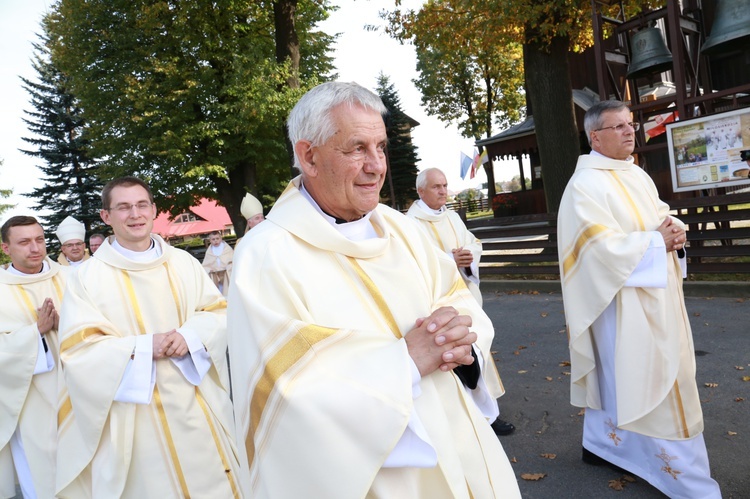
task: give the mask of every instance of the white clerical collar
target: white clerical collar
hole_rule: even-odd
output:
[[[84,261],[84,258],[81,258],[81,260],[73,262],[66,258],[67,262],[68,262],[69,266],[73,267],[77,267],[81,265]]]
[[[299,189],[304,198],[308,200],[323,217],[341,234],[349,240],[358,241],[375,238],[379,237],[370,220],[372,212],[369,212],[358,220],[350,222],[337,224],[335,218],[325,213],[304,187],[303,181],[300,181]]]
[[[435,215],[439,215],[445,211],[447,209],[445,205],[441,206],[439,209],[435,210],[430,207],[420,199],[419,198],[416,202],[418,206],[428,213],[431,213]]]
[[[115,236],[115,238],[111,245],[113,249],[129,260],[139,262],[150,262],[160,257],[162,253],[160,245],[155,242],[153,238],[151,238],[151,245],[148,250],[139,252],[130,250],[120,245]]]
[[[27,276],[41,274],[48,272],[51,268],[49,264],[45,259],[43,262],[42,269],[38,273],[34,274],[28,274],[21,271],[15,268],[12,264],[8,266],[6,270],[10,273],[16,275],[23,276]]]
[[[216,256],[220,256],[222,253],[224,249],[224,244],[226,244],[222,241],[220,245],[216,246],[212,245],[210,246],[212,253]]]
[[[599,152],[592,149],[590,153],[588,154],[591,156],[596,156],[614,160],[615,159],[604,155]],[[634,160],[633,156],[632,155],[623,161],[626,161],[633,162]]]

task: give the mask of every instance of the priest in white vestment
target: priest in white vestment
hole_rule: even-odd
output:
[[[228,292],[231,275],[234,251],[223,239],[221,233],[214,231],[209,236],[209,246],[206,250],[202,265],[209,275],[221,293],[225,296]]]
[[[59,240],[61,245],[61,252],[56,261],[61,265],[66,266],[77,267],[90,257],[86,249],[84,241],[85,235],[85,227],[83,223],[71,216],[67,216],[60,224],[55,233]]]
[[[669,206],[660,200],[652,179],[632,161],[637,123],[631,123],[630,110],[617,100],[597,103],[586,113],[584,125],[593,151],[581,157],[563,195],[558,216],[558,240],[562,287],[571,354],[571,404],[586,408],[583,433],[583,458],[592,465],[609,463],[641,477],[670,497],[705,499],[721,497],[718,485],[711,477],[703,436],[703,419],[695,377],[696,372],[693,341],[682,290],[685,232],[683,223],[669,215]]]
[[[115,232],[69,280],[61,311],[61,356],[69,397],[60,403],[57,496],[63,498],[218,498],[241,497],[226,361],[226,303],[197,260],[184,251],[171,247],[151,232],[156,210],[149,187],[138,178],[128,177],[112,180],[103,189],[101,217]]]
[[[60,378],[60,365],[58,359],[58,313],[65,285],[67,270],[46,257],[46,244],[43,229],[35,218],[27,216],[16,216],[8,219],[2,226],[2,248],[12,262],[0,268],[0,414],[0,498],[11,498],[16,496],[15,482],[19,483],[24,498],[53,498],[55,490],[58,394]]]
[[[281,499],[319,497],[328,499],[377,498],[520,498],[515,475],[499,442],[487,422],[497,417],[496,397],[502,393],[490,349],[494,327],[464,285],[452,260],[438,250],[406,216],[377,203],[385,174],[386,133],[382,116],[386,109],[376,95],[354,83],[331,82],[320,85],[303,96],[288,118],[289,134],[302,175],[292,181],[266,218],[236,249],[235,272],[228,299],[229,347],[236,421],[246,497]]]
[[[468,229],[456,212],[446,208],[447,196],[447,180],[443,172],[435,167],[421,171],[417,177],[416,184],[418,194],[420,199],[414,202],[407,212],[408,216],[415,219],[439,248],[454,260],[464,282],[480,305],[482,305],[482,298],[479,286],[479,263],[482,252],[482,243]]]

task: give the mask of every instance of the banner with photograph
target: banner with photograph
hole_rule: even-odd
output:
[[[750,185],[750,108],[747,108],[681,122],[668,123],[667,128],[667,136],[674,192],[697,190],[746,184]]]

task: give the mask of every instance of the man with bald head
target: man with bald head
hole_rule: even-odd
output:
[[[447,209],[447,181],[443,172],[436,168],[428,168],[419,173],[416,180],[417,191],[420,199],[414,202],[406,214],[417,221],[437,246],[454,260],[464,282],[481,306],[482,298],[479,286],[479,270],[478,266],[482,251],[482,243],[467,228],[459,216],[455,211]]]
[[[237,249],[229,297],[228,322],[235,415],[242,463],[249,479],[242,485],[245,497],[420,498],[521,497],[507,457],[486,420],[497,415],[495,399],[502,391],[490,352],[493,325],[463,284],[453,261],[440,251],[403,215],[379,203],[379,193],[385,179],[387,138],[383,117],[387,109],[375,94],[354,83],[328,82],[311,89],[295,106],[288,119],[289,137],[301,175],[291,181],[266,218]]]
[[[669,215],[670,207],[660,199],[652,178],[634,163],[633,154],[639,123],[632,121],[631,112],[621,101],[602,101],[590,107],[584,118],[584,126],[593,152],[581,156],[562,197],[558,218],[558,246],[562,287],[571,354],[571,404],[586,408],[583,432],[583,461],[592,464],[611,464],[643,478],[670,497],[705,499],[722,497],[718,485],[711,477],[704,440],[702,411],[695,378],[696,372],[693,340],[682,292],[686,235],[683,222]]]

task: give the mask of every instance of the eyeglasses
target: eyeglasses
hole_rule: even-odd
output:
[[[628,123],[624,123],[620,124],[601,128],[593,130],[594,131],[601,131],[611,129],[619,133],[623,131],[626,126],[632,127],[633,131],[638,131],[640,128],[640,123],[636,122],[630,122]]]
[[[67,249],[76,247],[80,247],[84,246],[84,243],[82,242],[78,242],[80,243],[67,243],[62,245],[62,247]]]
[[[153,203],[145,201],[141,201],[135,204],[126,203],[122,203],[108,209],[107,211],[116,211],[123,214],[128,213],[134,208],[139,212],[143,212],[148,210],[152,207]]]

